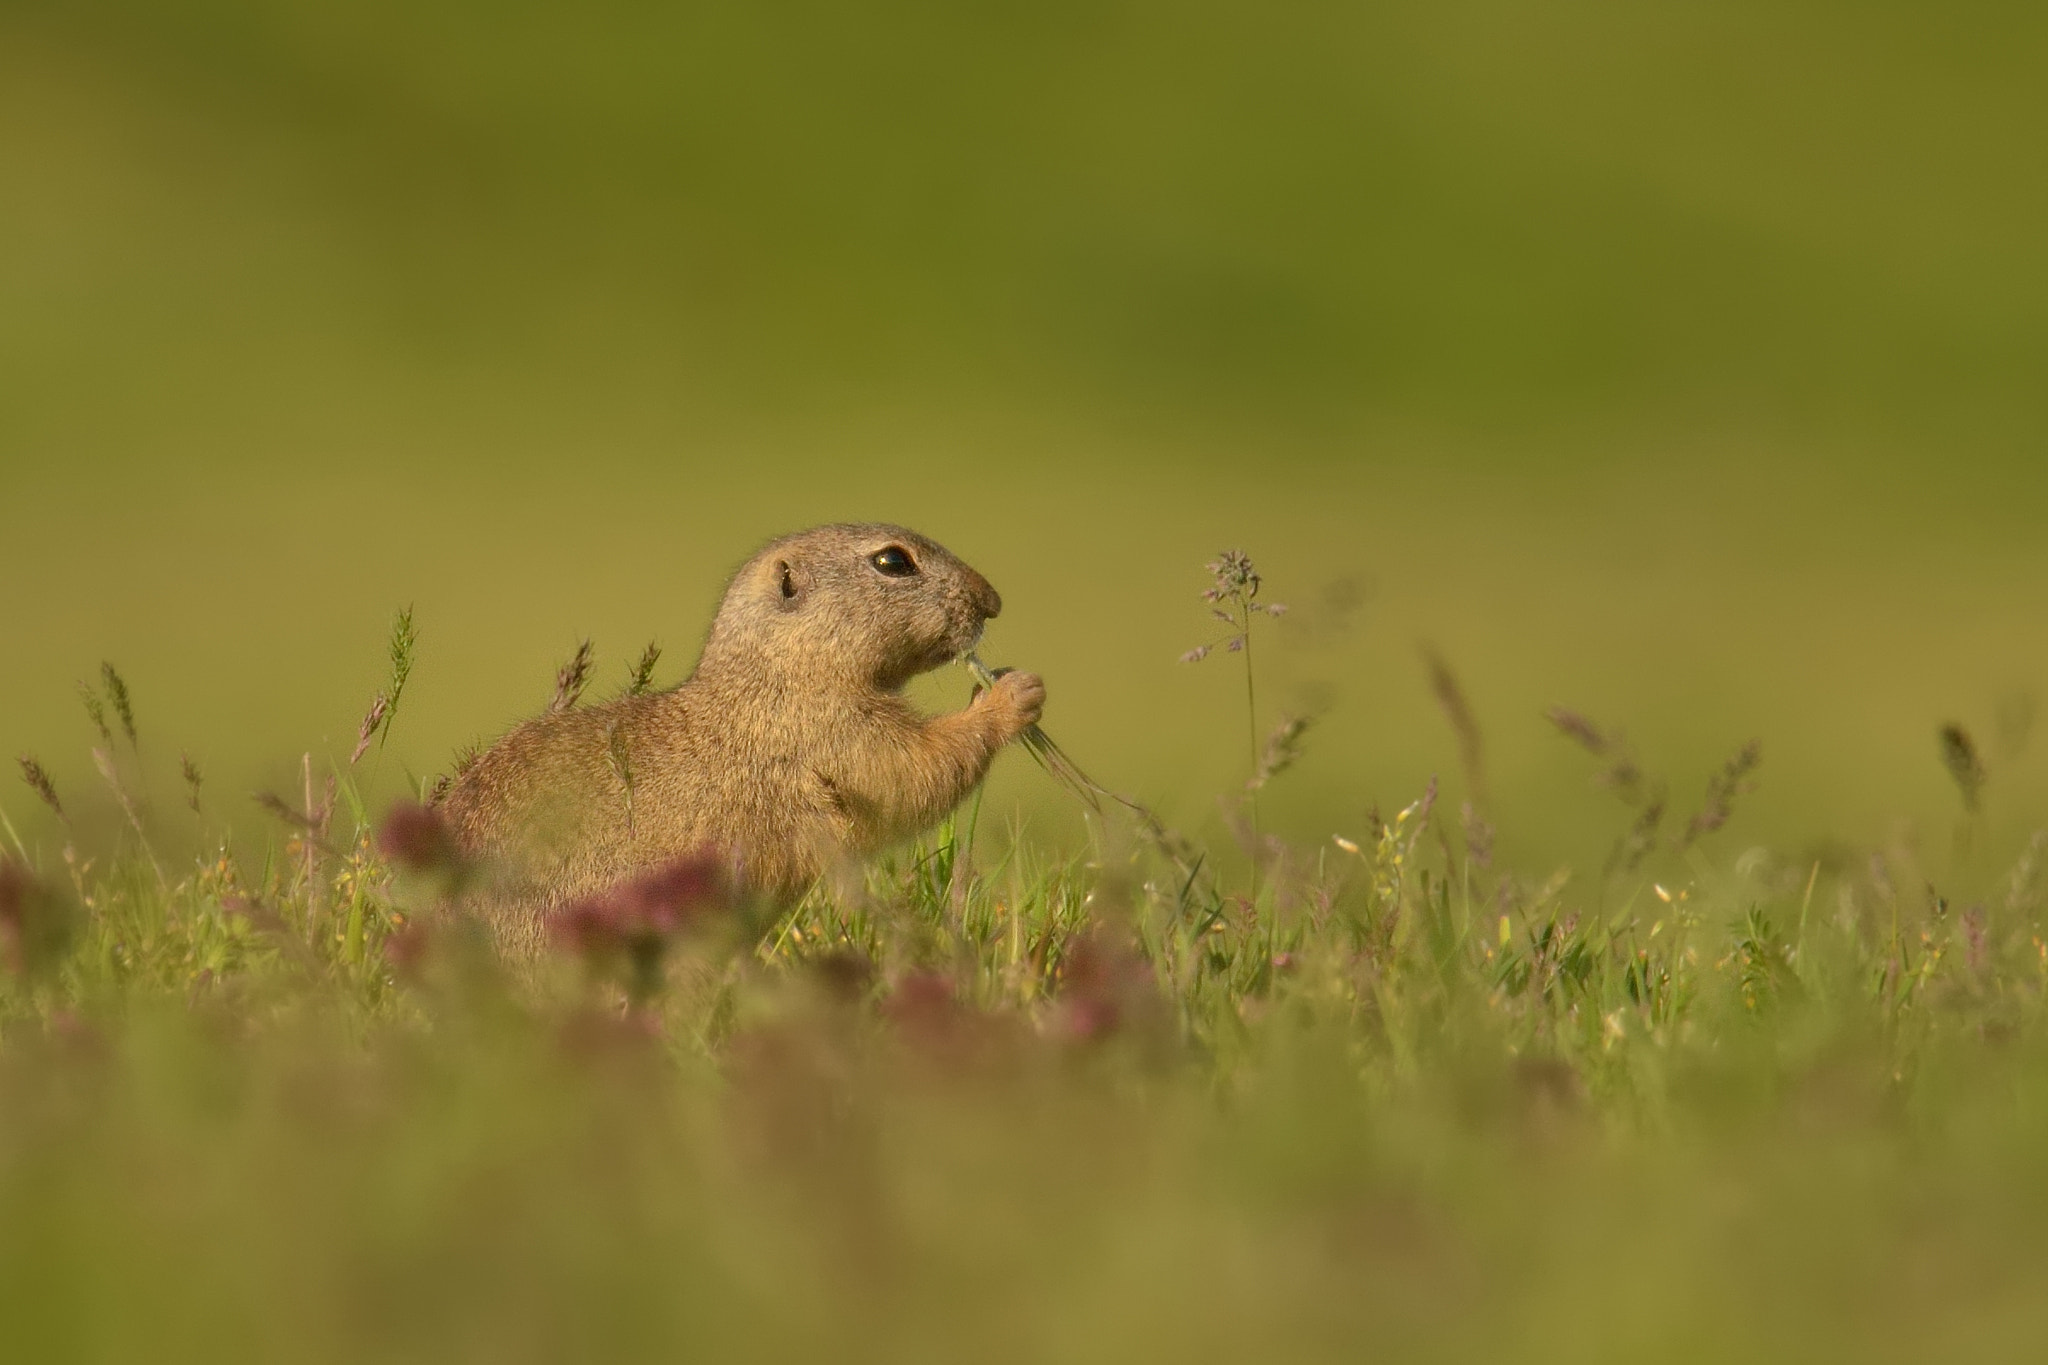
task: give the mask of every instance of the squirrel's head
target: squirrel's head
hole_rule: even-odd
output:
[[[883,524],[849,524],[820,527],[781,538],[760,551],[739,570],[726,590],[699,668],[731,666],[849,681],[891,689],[960,655],[978,641],[984,622],[1000,613],[1001,599],[987,580],[936,542],[902,527]]]

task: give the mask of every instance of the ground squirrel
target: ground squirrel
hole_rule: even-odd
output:
[[[501,945],[518,954],[537,950],[551,910],[685,855],[711,849],[734,861],[745,886],[773,897],[793,898],[837,858],[867,853],[933,826],[982,780],[996,752],[1039,718],[1046,692],[1036,675],[1009,671],[957,713],[924,717],[903,696],[905,683],[971,649],[1002,602],[988,581],[937,543],[899,526],[862,524],[819,527],[776,540],[750,559],[729,583],[693,675],[672,690],[542,716],[517,726],[463,769],[439,805],[462,850],[488,869],[479,901]]]

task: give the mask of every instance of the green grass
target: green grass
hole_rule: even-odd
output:
[[[0,993],[0,1320],[25,1359],[1153,1359],[1560,1358],[2023,1358],[2048,1338],[2039,1219],[2048,1209],[2048,1061],[2040,840],[1964,900],[1976,821],[1962,819],[1952,856],[1920,861],[1905,847],[1790,860],[1672,822],[1642,847],[1642,816],[1624,808],[1608,873],[1590,878],[1489,866],[1484,828],[1427,793],[1353,840],[1296,848],[1264,835],[1260,874],[1210,872],[1211,851],[1112,811],[1064,850],[1010,832],[979,802],[922,843],[817,890],[784,917],[732,907],[640,949],[660,970],[636,977],[599,942],[510,973],[465,929],[444,870],[393,871],[353,766],[338,763],[331,788],[307,773],[314,815],[228,832],[190,863],[151,849],[152,815],[97,836],[35,822],[63,851],[38,859],[17,818]]]

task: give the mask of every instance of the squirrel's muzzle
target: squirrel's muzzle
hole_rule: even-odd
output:
[[[998,617],[1002,606],[1000,595],[986,579],[971,569],[964,569],[964,575],[971,605],[977,614],[984,620]]]

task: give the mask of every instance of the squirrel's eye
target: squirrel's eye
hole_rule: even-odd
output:
[[[919,573],[918,567],[908,552],[900,546],[890,545],[870,556],[870,562],[877,571],[889,577],[907,577]]]

